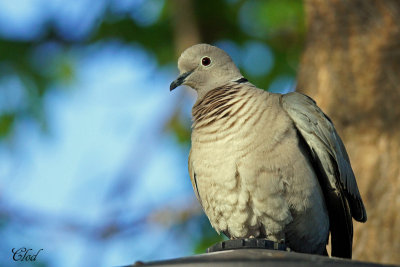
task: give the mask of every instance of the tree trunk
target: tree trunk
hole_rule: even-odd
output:
[[[353,258],[363,260],[387,263],[400,263],[400,106],[400,1],[348,0],[305,0],[306,20],[308,31],[305,49],[301,62],[298,78],[298,90],[307,94],[314,98],[322,109],[333,121],[346,146],[368,214],[367,224],[355,223],[355,237],[353,247]]]

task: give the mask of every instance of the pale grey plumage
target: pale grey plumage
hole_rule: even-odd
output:
[[[307,143],[312,153],[313,157],[321,162],[321,167],[323,171],[327,176],[328,181],[330,188],[336,188],[336,183],[339,181],[345,191],[349,196],[348,200],[352,215],[356,220],[366,222],[367,216],[350,163],[346,150],[331,121],[318,107],[313,99],[307,96],[296,93],[291,93],[286,95],[282,96],[282,106],[293,120],[297,128]],[[336,168],[339,173],[335,174]]]
[[[366,221],[366,214],[349,161],[346,151],[330,120],[322,113],[313,100],[299,93],[291,93],[286,95],[272,94],[257,88],[245,80],[228,55],[218,48],[203,43],[187,49],[181,56],[177,63],[182,75],[170,85],[171,90],[183,83],[197,90],[198,98],[193,108],[192,146],[189,158],[189,171],[195,193],[213,227],[219,232],[223,232],[232,238],[263,237],[276,241],[284,240],[292,250],[303,252],[323,254],[330,230],[332,234],[332,253],[337,256],[351,257],[352,231],[352,223],[351,216],[360,221]]]

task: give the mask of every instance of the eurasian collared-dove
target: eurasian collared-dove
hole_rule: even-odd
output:
[[[192,109],[193,120],[191,141],[192,145],[189,157],[189,171],[195,194],[216,232],[222,232],[232,239],[241,238],[264,238],[278,242],[284,241],[286,245],[294,251],[308,253],[327,255],[326,246],[330,231],[331,235],[333,256],[351,258],[353,233],[352,216],[356,221],[366,222],[367,216],[345,148],[332,123],[311,98],[302,94],[294,92],[285,95],[272,93],[259,89],[244,78],[227,53],[216,47],[204,43],[190,47],[182,53],[178,61],[180,75],[170,86],[171,91],[181,84],[190,86],[197,91],[198,97]]]

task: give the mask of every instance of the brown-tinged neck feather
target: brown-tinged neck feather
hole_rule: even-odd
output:
[[[193,127],[209,125],[219,119],[229,116],[229,110],[238,100],[238,94],[240,94],[240,88],[239,84],[227,84],[229,85],[222,86],[209,91],[205,96],[197,101],[193,107],[192,111],[193,123]]]

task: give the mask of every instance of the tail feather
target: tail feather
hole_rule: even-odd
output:
[[[334,200],[328,203],[329,209],[330,224],[331,238],[331,256],[352,259],[352,251],[353,229],[352,217],[350,211],[347,201],[344,195],[337,192],[332,193],[338,193],[338,197],[329,199]]]

